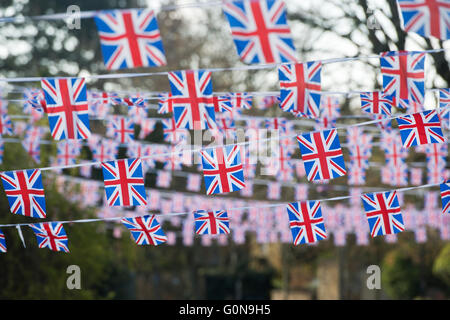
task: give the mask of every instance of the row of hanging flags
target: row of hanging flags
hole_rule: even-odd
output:
[[[281,109],[296,116],[317,119],[323,128],[331,125],[331,129],[309,132],[297,136],[305,172],[309,181],[325,181],[346,175],[346,169],[337,131],[332,125],[336,117],[320,110],[324,98],[321,92],[321,62],[297,63],[295,50],[287,22],[284,3],[278,0],[224,2],[223,6],[239,56],[244,63],[284,63],[278,66],[280,92],[278,103]],[[380,123],[389,129],[393,107],[417,111],[411,114],[396,117],[401,142],[404,148],[445,143],[440,119],[448,119],[449,89],[440,89],[440,102],[447,105],[438,112],[434,110],[423,110],[425,92],[424,79],[425,52],[384,52],[379,59],[383,78],[383,91],[361,93],[362,110],[387,121]],[[166,61],[155,15],[150,9],[99,12],[95,17],[106,67],[112,69],[165,65]],[[171,91],[160,98],[160,113],[172,112],[171,128],[197,130],[221,128],[215,114],[232,114],[233,108],[248,109],[251,105],[251,96],[245,94],[213,95],[211,71],[176,71],[168,73]],[[89,122],[89,106],[85,80],[81,78],[46,78],[41,81],[42,90],[26,93],[35,97],[29,100],[30,112],[42,111],[48,115],[50,132],[54,140],[75,139],[87,139],[91,136]],[[146,156],[101,162],[106,199],[109,206],[147,206],[142,163]],[[204,149],[200,152],[207,195],[237,191],[246,188],[241,150],[237,145],[231,145]],[[1,178],[12,213],[38,218],[46,218],[45,198],[40,169],[1,172]],[[432,6],[427,2],[397,0],[402,13],[405,30],[446,40],[449,36],[447,20],[449,12],[448,4],[439,2]],[[372,236],[398,233],[404,230],[404,224],[396,191],[387,192],[362,194],[361,198]],[[300,201],[288,204],[287,211],[294,244],[312,243],[327,238],[320,201]],[[138,244],[159,244],[167,240],[155,215],[122,219]],[[31,225],[36,234],[40,246],[59,251],[68,251],[67,237],[61,222],[46,222]],[[194,213],[197,234],[229,233],[228,216],[226,210],[210,211],[199,210]],[[128,118],[114,117],[108,129],[121,144],[132,144],[134,131]],[[358,180],[365,170],[370,151],[362,144],[351,148],[351,166],[357,168],[351,179]],[[405,167],[403,151],[399,149],[387,157],[389,175],[401,180]],[[98,101],[108,99],[108,103],[124,103],[130,107],[145,108],[145,97],[122,98],[103,95],[92,97]],[[449,214],[450,183],[441,183],[442,213]],[[3,113],[1,129],[3,134],[10,134],[11,121]],[[392,135],[386,137],[386,144],[398,145],[398,132],[391,131]],[[76,152],[67,142],[64,153],[68,160],[73,158]],[[442,164],[439,153],[443,151],[434,148],[436,162]]]

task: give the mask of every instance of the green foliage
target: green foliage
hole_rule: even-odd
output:
[[[446,244],[441,251],[434,262],[433,269],[433,274],[434,274],[440,279],[449,287],[450,287],[450,244]]]

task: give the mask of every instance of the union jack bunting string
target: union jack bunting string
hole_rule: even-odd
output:
[[[394,52],[393,51],[383,53],[380,59],[380,63],[383,82],[383,94],[386,96],[393,96],[393,97],[397,103],[397,107],[407,109],[410,104],[415,102],[422,105],[424,102],[425,89],[424,80],[425,54],[421,52],[408,52],[404,51]]]
[[[431,36],[444,40],[450,39],[450,28],[449,24],[450,8],[450,3],[446,0],[397,0],[403,20],[401,25],[406,32],[414,32],[424,37],[428,38]]]
[[[419,113],[403,116],[396,118],[399,127],[403,145],[406,149],[412,146],[434,143],[443,143],[445,140],[440,124],[440,120],[436,110],[430,110]]]
[[[365,194],[361,196],[368,221],[371,234],[372,237],[381,235],[394,234],[404,231],[404,226],[396,191],[388,191],[390,192],[372,193]]]
[[[141,159],[122,159],[124,160],[111,161],[102,163],[105,189],[107,201],[109,206],[124,206],[147,205],[146,194],[144,186],[143,169],[142,171]]]
[[[133,120],[122,116],[114,116],[110,118],[110,123],[112,126],[112,130],[110,131],[117,142],[124,144],[134,141],[134,124]]]
[[[327,234],[325,229],[324,220],[322,215],[321,206],[319,201],[304,201],[300,202],[288,203],[287,210],[289,218],[289,223],[293,238],[294,245],[297,245],[307,243],[313,243],[327,238]]]
[[[68,245],[68,238],[64,229],[62,223],[52,222],[47,223],[31,224],[29,225],[35,233],[37,240],[39,248],[48,248],[53,251],[58,251],[69,252]]]
[[[124,10],[102,11],[95,16],[95,21],[98,29],[103,57],[105,66],[109,70],[113,70],[126,68],[153,67],[162,66],[166,65],[166,59],[155,14],[152,10],[146,9],[141,9],[137,10]]]
[[[391,114],[391,108],[395,106],[393,98],[388,96],[384,96],[382,92],[366,92],[360,94],[361,100],[361,108],[363,112],[374,114],[380,114],[388,116],[392,115]]]
[[[442,213],[445,214],[450,214],[450,180],[444,183],[440,184],[440,189],[442,205]]]
[[[290,112],[297,116],[316,118],[319,116],[320,111],[321,93],[321,78],[322,62],[309,62],[307,63],[301,63],[281,65],[278,69],[280,90],[280,108],[284,111]]]
[[[1,230],[0,231],[0,253],[6,253],[7,251],[5,236]]]
[[[285,6],[283,0],[251,0],[249,1],[232,1],[223,3],[223,10],[231,28],[231,33],[240,59],[245,63],[250,64],[297,61],[295,49],[287,21]]]
[[[241,109],[247,109],[245,110],[251,109],[252,105],[252,95],[248,93],[244,92],[240,93],[228,93],[227,96],[229,97],[231,104],[232,108]]]
[[[5,192],[10,206],[10,209],[12,213],[35,218],[46,218],[46,212],[44,192],[41,173],[39,169],[31,169],[29,170],[3,172],[0,174]]]
[[[309,181],[326,180],[335,178],[346,175],[345,164],[336,129],[331,130],[320,131],[304,134],[297,136],[303,161],[307,175]]]
[[[226,96],[213,96],[212,99],[214,105],[214,109],[216,113],[223,112],[231,112],[232,110],[232,105],[230,97]]]
[[[243,167],[241,160],[240,147],[236,145],[230,146],[212,148],[200,151],[202,158],[203,170],[206,189],[206,193],[209,195],[217,193],[226,193],[239,190],[245,187]]]
[[[41,80],[41,84],[46,102],[46,114],[47,112],[52,137],[56,140],[69,139],[87,139],[90,135],[88,108],[86,86],[84,78],[51,79],[50,78]]]
[[[137,245],[150,245],[157,246],[167,241],[167,238],[158,221],[155,215],[147,215],[142,217],[128,218],[124,218],[121,220],[125,227],[129,229]]]
[[[194,212],[195,226],[195,230],[196,234],[202,235],[207,234],[211,235],[222,234],[230,234],[229,219],[227,213],[225,210],[214,211],[198,210]]]
[[[172,92],[173,116],[176,122],[177,127],[195,130],[212,129],[216,127],[215,122],[215,114],[212,93],[212,89],[211,72],[201,71],[177,71],[169,73],[169,79]]]

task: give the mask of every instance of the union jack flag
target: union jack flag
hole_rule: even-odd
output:
[[[450,180],[446,182],[441,184],[440,185],[440,189],[442,205],[442,213],[445,214],[450,214]]]
[[[39,169],[31,169],[29,170],[3,172],[0,174],[10,207],[12,213],[35,218],[46,218],[46,212],[44,192],[42,181],[41,173]]]
[[[7,252],[7,250],[5,236],[1,230],[0,231],[0,252],[5,253]]]
[[[279,182],[271,181],[267,183],[267,198],[271,200],[275,200],[280,199],[281,193],[281,185]]]
[[[22,145],[27,152],[32,158],[36,163],[40,163],[40,139],[26,139],[22,141]]]
[[[159,95],[158,108],[158,112],[159,114],[163,114],[172,113],[173,111],[173,107],[172,94],[170,93],[162,93],[160,94]]]
[[[231,112],[232,110],[232,106],[230,97],[226,96],[213,96],[212,99],[214,107],[214,109],[216,113],[221,112],[227,112],[225,111]]]
[[[441,183],[444,179],[445,181],[445,167],[438,165],[439,166],[432,165],[428,165],[427,168],[427,183],[430,184],[434,184]]]
[[[217,193],[226,193],[239,190],[245,187],[243,168],[241,160],[240,149],[237,145],[233,146],[229,146],[210,148],[200,151],[202,158],[204,176],[207,194],[209,195]]]
[[[351,166],[349,167],[348,176],[348,184],[351,185],[364,185],[366,181],[366,169],[356,166]]]
[[[258,108],[264,110],[269,108],[280,103],[280,96],[264,96],[262,100],[258,105]]]
[[[373,237],[381,235],[394,234],[404,231],[404,226],[399,203],[396,191],[390,191],[386,192],[365,194],[361,196],[368,221],[372,238]]]
[[[229,219],[226,211],[223,210],[217,211],[198,210],[194,212],[195,226],[196,234],[202,235],[205,234],[230,234]]]
[[[320,103],[320,117],[322,118],[326,118],[334,120],[338,118],[340,115],[340,101],[338,97],[329,96],[325,96],[321,98]]]
[[[47,112],[52,137],[56,140],[69,139],[87,139],[90,135],[89,118],[85,78],[68,78],[66,79],[45,79],[41,81],[41,85],[44,92],[46,103],[46,114]]]
[[[282,0],[253,0],[249,1],[240,1],[224,2],[223,9],[226,17],[230,25],[233,38],[239,56],[242,62],[249,64],[262,63],[275,63],[293,61],[297,61],[295,49],[287,21],[285,5]]]
[[[432,166],[445,168],[446,164],[446,158],[448,153],[448,149],[447,144],[430,144],[425,146],[425,151],[427,159],[427,164]]]
[[[309,181],[332,179],[346,174],[345,164],[336,129],[331,130],[318,131],[297,136],[303,161],[307,175]]]
[[[408,155],[408,149],[401,147],[401,139],[399,136],[397,131],[383,131],[381,138],[381,145],[380,147],[384,149],[386,162],[389,165],[398,166],[404,164],[405,160]]]
[[[422,105],[424,101],[425,90],[424,83],[425,53],[400,51],[396,52],[384,52],[380,60],[381,71],[383,78],[383,96],[392,96],[395,100],[398,107],[407,109],[409,105],[414,102],[418,103]]]
[[[297,245],[307,243],[313,243],[327,238],[327,235],[322,214],[320,202],[318,201],[303,201],[299,202],[288,203],[287,211],[288,212],[290,228],[292,233],[294,245]]]
[[[129,107],[146,108],[147,108],[146,99],[140,96],[140,94],[137,95],[139,96],[132,97],[122,98],[121,102]]]
[[[164,137],[164,141],[165,140],[172,143],[177,143],[183,140],[186,140],[189,133],[188,130],[179,127],[176,122],[174,118],[172,117],[173,118],[166,119],[162,119]]]
[[[445,140],[440,124],[440,120],[436,110],[430,110],[419,113],[416,113],[411,115],[401,116],[397,118],[398,125],[399,127],[403,145],[406,149],[412,146],[434,143],[443,143]]]
[[[106,162],[102,163],[103,172],[106,195],[109,206],[124,206],[147,205],[146,195],[145,191],[142,167],[140,159],[126,159]]]
[[[270,130],[280,130],[280,132],[285,133],[289,132],[291,128],[291,123],[287,120],[282,118],[278,118],[277,117],[273,118],[267,119],[265,121],[265,127]]]
[[[439,92],[439,106],[440,110],[439,115],[442,124],[444,128],[449,129],[450,129],[450,89],[440,89]]]
[[[113,104],[112,98],[118,95],[114,93],[100,92],[92,92],[88,91],[89,101],[89,115],[96,117],[96,118],[105,119],[110,112],[110,108]]]
[[[76,143],[74,143],[74,140],[66,140],[68,141],[64,141],[57,143],[57,164],[60,165],[65,166],[75,164],[77,158],[80,154],[80,146]]]
[[[147,118],[148,114],[148,107],[144,107],[128,106],[128,117],[132,119],[135,124],[139,124],[140,125],[143,120]]]
[[[156,121],[155,119],[151,119],[147,118],[141,120],[140,125],[139,139],[145,140],[144,139],[152,132],[153,132],[155,127]]]
[[[410,171],[410,183],[413,185],[421,185],[422,183],[422,169],[420,168],[411,168]]]
[[[424,37],[430,37],[430,35],[443,40],[450,39],[450,3],[446,0],[398,0],[397,2],[400,8],[403,20],[402,27],[407,32],[414,32]]]
[[[133,120],[122,116],[114,116],[110,118],[111,129],[110,134],[114,137],[116,141],[122,144],[126,144],[134,141],[134,124]]]
[[[369,159],[371,156],[371,146],[370,146],[362,144],[360,145],[351,145],[349,148],[350,157],[351,165],[354,167],[358,167],[363,169],[367,169],[369,166]]]
[[[212,93],[212,89],[211,72],[201,71],[178,71],[169,73],[169,79],[172,92],[173,115],[178,126],[176,127],[196,130],[212,128],[215,128],[215,114]]]
[[[392,97],[388,96],[384,96],[382,92],[365,92],[360,94],[361,100],[361,107],[363,112],[374,114],[380,114],[388,116],[392,115],[391,114],[391,108],[394,107],[394,101]]]
[[[136,141],[133,142],[127,145],[127,156],[131,157],[132,158],[140,158],[148,156],[152,154],[152,149],[150,145],[146,145]],[[144,175],[145,175],[145,171],[149,168],[154,168],[155,166],[155,160],[153,159],[141,159],[141,160],[143,164]]]
[[[0,135],[13,135],[12,124],[11,120],[8,114],[5,113],[0,115]]]
[[[68,238],[62,223],[54,222],[50,222],[48,223],[31,224],[29,225],[35,233],[37,240],[39,248],[44,248],[46,247],[53,251],[58,251],[69,252],[68,245]]]
[[[313,118],[318,118],[320,113],[321,93],[321,75],[322,65],[320,61],[319,62],[315,62],[288,64],[282,65],[278,68],[280,88],[280,108],[284,111],[290,112],[297,116]]]
[[[400,164],[396,166],[394,165],[389,165],[389,164],[383,167],[382,167],[381,171],[382,179],[382,183],[387,184],[393,186],[407,186],[408,184],[408,170],[407,166],[403,163],[398,163]]]
[[[1,138],[0,141],[0,164],[4,163],[3,162],[4,146],[4,142]]]
[[[228,93],[227,95],[230,99],[232,108],[240,109],[244,109],[248,110],[251,109],[252,105],[252,97],[253,96],[248,93],[245,92],[241,93]]]
[[[130,218],[124,218],[120,221],[129,229],[137,245],[150,245],[157,246],[167,241],[167,238],[162,228],[155,215],[146,215],[146,216]]]
[[[157,173],[156,184],[159,187],[165,188],[169,188],[171,183],[171,173],[167,171],[160,171]]]
[[[105,66],[109,70],[114,70],[126,68],[131,68],[161,66],[166,65],[166,61],[165,54],[157,22],[156,16],[152,10],[143,9],[137,10],[119,10],[103,11],[95,16],[95,21],[98,29]]]
[[[192,191],[196,191],[196,192],[200,191],[201,185],[201,180],[200,175],[196,174],[188,174],[187,179],[186,186],[187,190]]]
[[[223,138],[230,139],[230,140],[235,138],[236,134],[236,131],[234,119],[224,118],[221,117],[216,119],[217,128],[217,132],[215,132],[215,136],[217,141],[223,140]]]
[[[92,150],[93,159],[97,162],[104,162],[113,159],[115,159],[117,154],[118,150],[117,142],[113,141],[114,140],[104,139],[106,140],[99,141],[95,147],[90,149]]]
[[[27,113],[31,113],[31,109],[39,110],[41,115],[46,106],[46,104],[43,91],[41,89],[31,88],[26,88],[23,92],[23,97],[25,101],[24,104],[24,112]]]

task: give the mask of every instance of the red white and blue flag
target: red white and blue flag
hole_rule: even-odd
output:
[[[268,63],[277,63],[297,60],[295,49],[291,35],[290,29],[287,23],[285,4],[283,0],[251,0],[249,1],[238,1],[224,2],[223,9],[226,17],[230,25],[233,39],[239,56],[242,61],[247,64]]]
[[[111,106],[114,104],[112,100],[114,96],[118,95],[114,93],[100,92],[92,92],[88,91],[89,105],[89,115],[93,116],[93,117],[101,119],[105,119],[108,114],[109,114]]]
[[[75,78],[59,79],[55,78],[53,79],[42,79],[41,84],[47,105],[46,110],[52,137],[56,140],[69,139],[88,139],[91,133],[90,130],[86,86],[84,78]]]
[[[425,89],[424,83],[425,53],[417,52],[408,52],[404,51],[394,52],[393,51],[383,53],[380,59],[380,63],[383,82],[383,96],[392,96],[395,100],[397,104],[397,107],[408,109],[409,105],[413,103],[417,103],[421,105],[424,103]]]
[[[167,241],[167,238],[160,224],[157,220],[155,215],[146,215],[146,216],[130,218],[123,218],[121,221],[130,231],[137,245],[150,245],[157,246]]]
[[[10,209],[12,213],[35,218],[46,218],[46,211],[44,191],[40,169],[29,169],[31,170],[26,170],[3,172],[0,174],[5,192],[10,206]]]
[[[304,166],[309,181],[324,180],[336,178],[346,174],[344,159],[340,145],[338,134],[336,129],[308,133],[297,136]]]
[[[351,185],[364,185],[366,182],[366,169],[356,166],[351,165],[348,170],[348,184]]]
[[[109,206],[124,206],[147,205],[142,166],[140,159],[121,159],[123,160],[111,161],[102,163],[104,182],[106,196]]]
[[[318,201],[303,201],[299,202],[288,203],[287,210],[289,218],[289,223],[293,238],[294,245],[309,243],[313,243],[327,238],[327,235],[322,214],[320,202]]]
[[[177,126],[177,123],[173,117],[166,119],[162,119],[163,128],[164,140],[173,144],[175,144],[183,140],[187,139],[189,133],[187,129],[181,128]]]
[[[412,146],[423,145],[433,143],[442,143],[446,141],[443,134],[438,114],[436,110],[430,110],[419,113],[416,113],[411,115],[401,116],[397,118],[398,124],[403,145],[406,149]]]
[[[450,214],[450,181],[447,181],[447,182],[440,184],[440,189],[442,205],[442,213],[445,214]]]
[[[371,156],[371,145],[358,144],[349,146],[350,162],[351,166],[361,168],[366,170],[369,166],[369,159]]]
[[[25,139],[22,141],[22,145],[26,151],[32,158],[36,163],[40,163],[40,139]]]
[[[371,234],[372,237],[382,235],[393,234],[401,232],[405,229],[399,203],[396,191],[390,191],[386,192],[365,194],[361,196],[368,221]]]
[[[12,123],[10,118],[8,114],[5,113],[0,115],[0,136],[3,135],[13,135]]]
[[[424,37],[428,38],[431,36],[444,40],[450,39],[450,2],[447,0],[397,0],[403,20],[402,23],[403,29],[407,32],[414,32]]]
[[[74,143],[74,140],[68,140],[66,141],[62,141],[58,143],[57,144],[57,164],[62,166],[66,166],[71,165],[76,163],[77,158],[80,154],[80,145],[76,143]]]
[[[244,92],[240,92],[242,93],[228,93],[227,95],[230,99],[232,108],[249,110],[252,106],[252,95],[249,95],[251,94]]]
[[[53,251],[58,251],[69,252],[68,245],[68,238],[62,223],[54,222],[50,222],[48,223],[30,224],[30,226],[36,235],[39,248],[48,248]]]
[[[200,151],[202,158],[204,178],[206,187],[206,193],[209,195],[219,193],[226,193],[239,190],[245,187],[244,175],[239,146],[235,145],[236,146],[229,146],[210,148]]]
[[[165,114],[172,113],[173,111],[172,94],[167,92],[165,93],[163,93],[159,94],[158,107],[158,113],[161,114]]]
[[[133,119],[128,118],[121,116],[114,116],[110,118],[111,131],[110,132],[116,141],[122,144],[126,144],[134,141],[134,124]]]
[[[115,141],[107,139],[99,141],[92,149],[91,148],[93,159],[94,161],[99,162],[103,162],[115,159],[118,151],[118,146],[116,141]]]
[[[195,228],[195,232],[200,235],[207,234],[211,235],[222,234],[230,234],[229,219],[226,211],[223,210],[215,211],[198,210],[194,212]]]
[[[216,127],[215,122],[215,114],[212,93],[212,89],[211,72],[198,70],[200,71],[178,71],[169,73],[169,78],[172,94],[171,101],[173,105],[173,116],[177,124],[177,127],[195,130],[211,129]]]
[[[439,92],[439,106],[440,110],[439,115],[441,122],[442,126],[447,129],[450,129],[450,89],[446,88],[448,89],[440,89]]]
[[[120,10],[102,11],[96,15],[95,20],[98,29],[103,57],[105,66],[109,70],[114,70],[126,68],[151,67],[163,66],[167,64],[155,13],[151,10],[147,9],[140,9],[138,10]]]
[[[0,252],[2,253],[6,253],[7,251],[5,236],[1,230],[0,231]]]
[[[391,110],[395,105],[393,97],[388,96],[384,96],[382,92],[377,91],[375,92],[365,92],[360,94],[362,111],[372,114],[381,114],[386,116],[390,116],[392,112]]]
[[[214,110],[216,113],[223,112],[232,112],[232,103],[230,97],[226,96],[213,96],[212,100],[214,105]]]
[[[322,65],[320,61],[318,62],[313,62],[289,64],[282,65],[278,68],[280,91],[280,107],[283,111],[290,112],[297,116],[313,118],[319,117],[321,100],[321,75]]]

